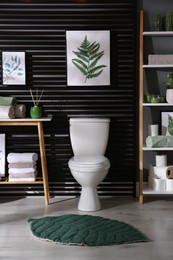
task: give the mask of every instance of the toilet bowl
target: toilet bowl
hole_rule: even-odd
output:
[[[78,209],[84,211],[95,211],[100,210],[101,206],[100,201],[98,196],[97,187],[98,185],[106,176],[110,167],[110,163],[108,159],[106,157],[102,156],[75,156],[70,159],[69,163],[69,167],[73,176],[81,186],[82,188],[81,194],[78,205]]]
[[[71,173],[75,179],[82,187],[79,201],[78,205],[78,209],[84,211],[93,211],[100,210],[101,206],[97,190],[98,185],[106,176],[110,167],[109,159],[104,156],[105,151],[107,146],[109,125],[110,119],[91,119],[71,119],[70,123],[70,137],[74,154],[74,156],[69,160],[68,165],[70,169]]]

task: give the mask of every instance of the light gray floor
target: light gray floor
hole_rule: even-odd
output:
[[[134,226],[147,235],[151,241],[138,243],[97,247],[73,246],[59,245],[49,242],[39,240],[31,234],[27,220],[32,217],[57,216],[70,213],[77,214],[87,214],[77,210],[77,198],[57,198],[51,199],[51,204],[47,207],[44,206],[44,198],[40,197],[16,198],[4,198],[0,197],[0,260],[49,260],[95,260],[93,259],[104,260],[173,260],[173,199],[167,198],[147,199],[143,205],[139,205],[138,200],[131,198],[101,198],[102,207],[101,211],[87,213],[88,214],[111,218],[123,221]]]

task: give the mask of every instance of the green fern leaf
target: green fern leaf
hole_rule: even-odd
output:
[[[91,45],[88,50],[89,50],[90,54],[91,55],[96,53],[100,48],[100,44],[95,44],[91,49]]]
[[[87,36],[85,36],[84,40],[81,45],[80,47],[84,49],[87,49],[90,44],[90,43],[87,38]]]
[[[91,64],[90,62],[89,68],[91,68],[95,67],[97,63],[104,54],[99,54],[92,62]]]
[[[77,63],[74,61],[72,61],[73,63],[80,71],[84,76],[87,74],[87,71]]]
[[[89,52],[81,48],[76,48],[78,49],[80,54],[87,55],[88,53]]]
[[[92,78],[96,78],[97,77],[102,73],[103,69],[98,72],[99,73],[91,74],[87,75],[88,80],[89,79]]]
[[[95,40],[94,42],[89,44],[88,49],[89,50],[91,50],[93,47],[94,46],[97,44]]]
[[[87,66],[82,60],[78,59],[72,59],[72,60],[74,64],[78,63],[80,65],[84,68],[87,69]]]
[[[104,55],[104,51],[98,53],[94,53],[94,54],[90,56],[90,60],[92,60],[96,58],[100,58],[99,59]]]
[[[75,52],[74,53],[75,55],[82,60],[88,63],[89,61],[89,60],[87,56],[88,55],[81,54],[83,53]]]
[[[95,67],[87,72],[89,73],[87,74],[92,74],[98,70],[99,70],[106,67],[106,65],[100,65],[96,67]]]

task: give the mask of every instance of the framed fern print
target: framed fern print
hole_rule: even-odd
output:
[[[161,112],[161,134],[164,135],[173,135],[173,112]]]
[[[67,86],[81,86],[110,85],[110,31],[107,30],[103,31],[66,31],[67,55]]]
[[[2,54],[2,85],[25,85],[26,83],[26,78],[25,59],[25,52],[15,51],[16,52],[7,51],[3,51]]]

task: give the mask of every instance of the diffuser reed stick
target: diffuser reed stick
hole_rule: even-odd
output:
[[[30,92],[34,105],[35,107],[36,105],[33,94],[31,89],[30,88]]]
[[[39,98],[38,97],[37,106],[38,106],[42,97],[44,91],[43,89]]]
[[[43,89],[41,93],[39,97],[39,94],[38,89],[36,89],[36,93],[35,96],[36,96],[34,99],[34,95],[31,89],[30,88],[30,92],[31,96],[34,106],[38,106],[42,97],[44,91]]]

